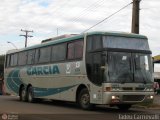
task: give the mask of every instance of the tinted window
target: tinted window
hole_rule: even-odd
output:
[[[95,35],[93,36],[88,36],[87,39],[87,51],[95,50],[98,49],[102,48],[102,39],[100,38],[103,38],[99,35]]]
[[[66,56],[66,44],[58,44],[60,45],[56,45],[52,47],[52,61],[54,61],[65,60]]]
[[[98,52],[96,53],[88,53],[87,56],[87,60],[86,58],[87,62],[86,60],[87,65],[86,63],[87,69],[87,73],[89,80],[93,83],[97,85],[101,85],[103,81],[103,70],[101,68],[102,65],[101,54],[102,53]]]
[[[35,50],[32,50],[28,51],[28,53],[27,64],[34,64],[35,52]]]
[[[49,62],[50,61],[51,51],[51,47],[47,47],[43,48],[40,48],[39,52],[39,56],[38,63],[42,63]]]
[[[67,59],[75,59],[82,58],[83,54],[83,41],[81,40],[77,41],[76,41],[68,44],[68,50]]]
[[[74,43],[69,43],[68,46],[68,51],[67,58],[70,59],[74,59]]]
[[[40,49],[36,49],[35,54],[35,63],[38,63],[40,55]]]
[[[25,65],[27,61],[27,52],[20,52],[18,58],[18,65]]]
[[[93,50],[92,49],[92,36],[88,36],[90,37],[87,37],[87,51]]]
[[[79,41],[75,42],[75,58],[82,58],[83,54],[83,41]]]
[[[8,67],[10,66],[10,55],[7,55],[6,60],[7,58],[6,67]]]
[[[18,59],[18,54],[12,54],[11,57],[10,66],[16,66],[17,64],[17,59],[18,61],[17,57]]]
[[[135,70],[134,74],[135,82],[140,82],[145,83],[152,82],[152,69],[151,56],[146,54],[135,53],[134,56]]]
[[[148,40],[146,39],[137,38],[121,37],[108,36],[104,36],[103,39],[103,47],[106,48],[115,48],[124,49],[128,49],[143,50],[149,50]]]

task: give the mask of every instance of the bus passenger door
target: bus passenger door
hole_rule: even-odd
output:
[[[102,56],[101,52],[96,52],[94,53],[90,53],[88,54],[87,63],[88,61],[87,66],[88,66],[87,69],[88,77],[89,79],[92,83],[90,87],[91,88],[90,97],[91,103],[102,103],[102,90],[103,74],[103,70],[101,69],[102,65]]]

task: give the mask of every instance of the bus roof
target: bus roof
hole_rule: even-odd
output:
[[[6,53],[8,54],[22,51],[27,50],[33,49],[36,48],[44,47],[46,46],[55,44],[60,43],[66,42],[82,38],[85,36],[83,35],[101,35],[114,36],[125,37],[134,38],[147,39],[147,37],[143,35],[135,34],[131,33],[119,32],[108,32],[100,31],[96,31],[94,32],[90,32],[77,35],[73,36],[74,37],[69,37],[56,40],[51,41],[41,44],[39,44],[25,48],[19,49],[15,51],[16,50],[11,51],[13,50],[10,50]]]
[[[91,32],[86,34],[89,35],[93,35],[98,34],[102,35],[115,36],[123,37],[136,38],[147,39],[147,37],[146,36],[137,34],[124,32],[117,32],[115,31],[109,32],[95,31],[97,32]]]

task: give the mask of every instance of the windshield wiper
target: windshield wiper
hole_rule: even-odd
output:
[[[130,80],[125,77],[127,79],[122,80],[121,83],[122,84],[126,83],[127,80]],[[129,79],[131,77],[129,72],[122,75],[129,76]]]

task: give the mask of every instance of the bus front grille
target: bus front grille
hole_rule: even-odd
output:
[[[141,91],[145,89],[145,88],[136,87],[135,91],[136,90],[141,90]]]
[[[123,87],[122,89],[124,90],[131,91],[134,89],[131,87]]]
[[[124,95],[122,98],[123,101],[142,101],[144,99],[145,95]]]

